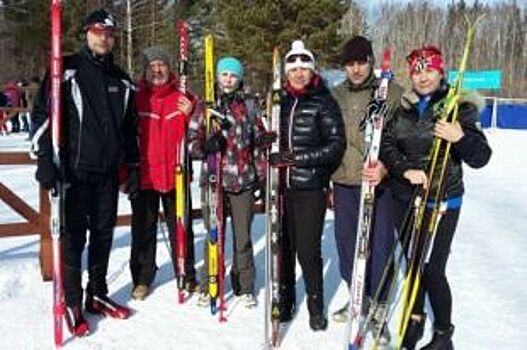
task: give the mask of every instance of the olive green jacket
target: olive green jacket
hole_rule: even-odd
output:
[[[380,81],[372,74],[362,85],[353,85],[348,79],[332,89],[331,93],[338,103],[341,109],[344,122],[347,146],[341,163],[332,175],[331,180],[336,183],[344,185],[360,185],[362,181],[362,172],[364,160],[364,134],[359,125],[367,111],[367,108]],[[400,99],[404,89],[392,81],[389,85],[388,90],[388,112],[385,117],[384,126],[392,116],[396,108],[400,103]]]

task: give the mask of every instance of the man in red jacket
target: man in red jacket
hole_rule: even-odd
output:
[[[161,201],[166,218],[169,234],[173,237],[175,225],[175,183],[174,172],[177,162],[177,148],[186,130],[190,113],[193,111],[195,98],[191,95],[185,96],[179,90],[179,82],[171,71],[170,56],[164,48],[151,46],[143,51],[144,78],[138,82],[138,90],[135,96],[135,103],[139,119],[138,128],[140,155],[140,189],[132,199],[132,245],[130,265],[134,287],[132,291],[132,298],[142,300],[148,295],[150,286],[154,279],[157,268],[155,261],[156,251],[156,237],[159,208],[159,202]],[[187,233],[186,288],[190,291],[196,288],[195,278],[193,234],[190,229]],[[175,241],[171,240],[172,251],[175,251]]]

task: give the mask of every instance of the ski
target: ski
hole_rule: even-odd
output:
[[[266,289],[265,312],[265,343],[274,347],[279,346],[279,319],[280,313],[279,309],[280,265],[280,241],[282,226],[282,197],[280,185],[281,174],[279,169],[270,167],[268,163],[267,168],[266,214],[267,218],[266,223]],[[272,88],[270,121],[268,123],[270,126],[270,130],[276,132],[277,136],[276,140],[272,145],[270,152],[277,152],[279,151],[281,87],[281,62],[279,50],[275,47],[273,54],[273,81]]]
[[[186,242],[187,234],[186,230],[189,218],[188,197],[187,199],[188,189],[188,159],[186,143],[186,132],[184,132],[177,148],[177,162],[175,172],[175,218],[176,223],[175,236],[176,250],[175,254],[176,266],[175,270],[178,290],[178,303],[183,303],[185,299],[185,278],[186,276],[185,265],[187,253],[187,247]],[[187,75],[188,53],[188,27],[184,21],[178,21],[177,25],[179,37],[179,90],[185,95],[187,92]],[[187,121],[185,121],[185,131],[187,125]]]
[[[361,192],[354,262],[350,290],[350,300],[348,314],[348,320],[346,328],[345,349],[354,350],[361,348],[365,333],[361,332],[362,321],[361,317],[362,313],[367,270],[366,268],[369,252],[369,242],[375,198],[375,185],[367,181],[362,181]],[[375,99],[375,108],[369,110],[365,120],[364,138],[365,142],[365,157],[364,168],[374,167],[378,159],[384,119],[386,108],[384,103],[387,98],[389,81],[393,78],[390,68],[391,50],[386,50],[383,55],[383,60],[381,70],[381,82],[376,92]]]
[[[60,156],[60,149],[62,142],[62,77],[63,73],[62,50],[62,0],[52,0],[51,5],[51,44],[50,67],[50,115],[52,142],[53,161],[57,169],[62,172],[63,168]],[[65,315],[65,306],[63,286],[62,263],[62,259],[60,239],[61,234],[64,229],[64,209],[65,187],[62,181],[57,181],[55,186],[50,192],[50,203],[51,207],[50,224],[50,228],[52,241],[53,263],[53,297],[54,341],[57,348],[62,347],[63,341],[63,322]]]

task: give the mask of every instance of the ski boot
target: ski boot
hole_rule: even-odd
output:
[[[66,308],[65,319],[67,327],[71,334],[75,337],[83,337],[89,335],[90,330],[88,322],[85,319],[82,313],[81,307],[77,305],[73,306],[67,306]]]
[[[92,313],[119,319],[124,319],[128,318],[132,314],[131,309],[119,304],[111,299],[105,295],[96,295],[88,294],[86,298],[85,307],[86,311]]]

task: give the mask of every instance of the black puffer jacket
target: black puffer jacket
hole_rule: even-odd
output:
[[[304,93],[296,93],[290,88],[286,87],[284,96],[281,103],[280,134],[280,148],[290,150],[294,153],[296,165],[287,169],[287,188],[299,190],[318,190],[327,188],[330,176],[340,162],[346,146],[343,121],[340,108],[320,78],[316,75]]]
[[[98,58],[94,57],[87,47],[83,47],[77,54],[64,57],[63,98],[63,146],[61,150],[64,158],[67,172],[77,175],[85,175],[106,174],[116,171],[121,163],[138,163],[137,118],[133,106],[133,85],[126,73],[114,64],[111,55]],[[32,113],[34,133],[33,150],[39,157],[39,162],[51,162],[51,143],[48,108],[49,96],[49,79],[47,74],[35,101],[34,112]]]
[[[432,97],[421,117],[416,107],[419,97],[413,92],[406,92],[401,99],[401,105],[394,118],[388,124],[383,136],[380,158],[388,169],[391,176],[390,180],[394,196],[401,200],[407,201],[411,199],[413,187],[403,176],[404,172],[411,169],[418,169],[427,171],[429,155],[434,138],[434,126],[438,117],[437,107],[445,97],[448,89],[444,84]],[[461,95],[458,119],[464,134],[460,141],[452,144],[448,162],[444,196],[445,199],[461,196],[464,192],[462,166],[462,161],[474,168],[480,168],[487,164],[491,155],[491,150],[484,135],[477,125],[482,99],[475,93]],[[438,180],[431,183],[431,194],[437,188]],[[440,155],[437,170],[445,157]]]

